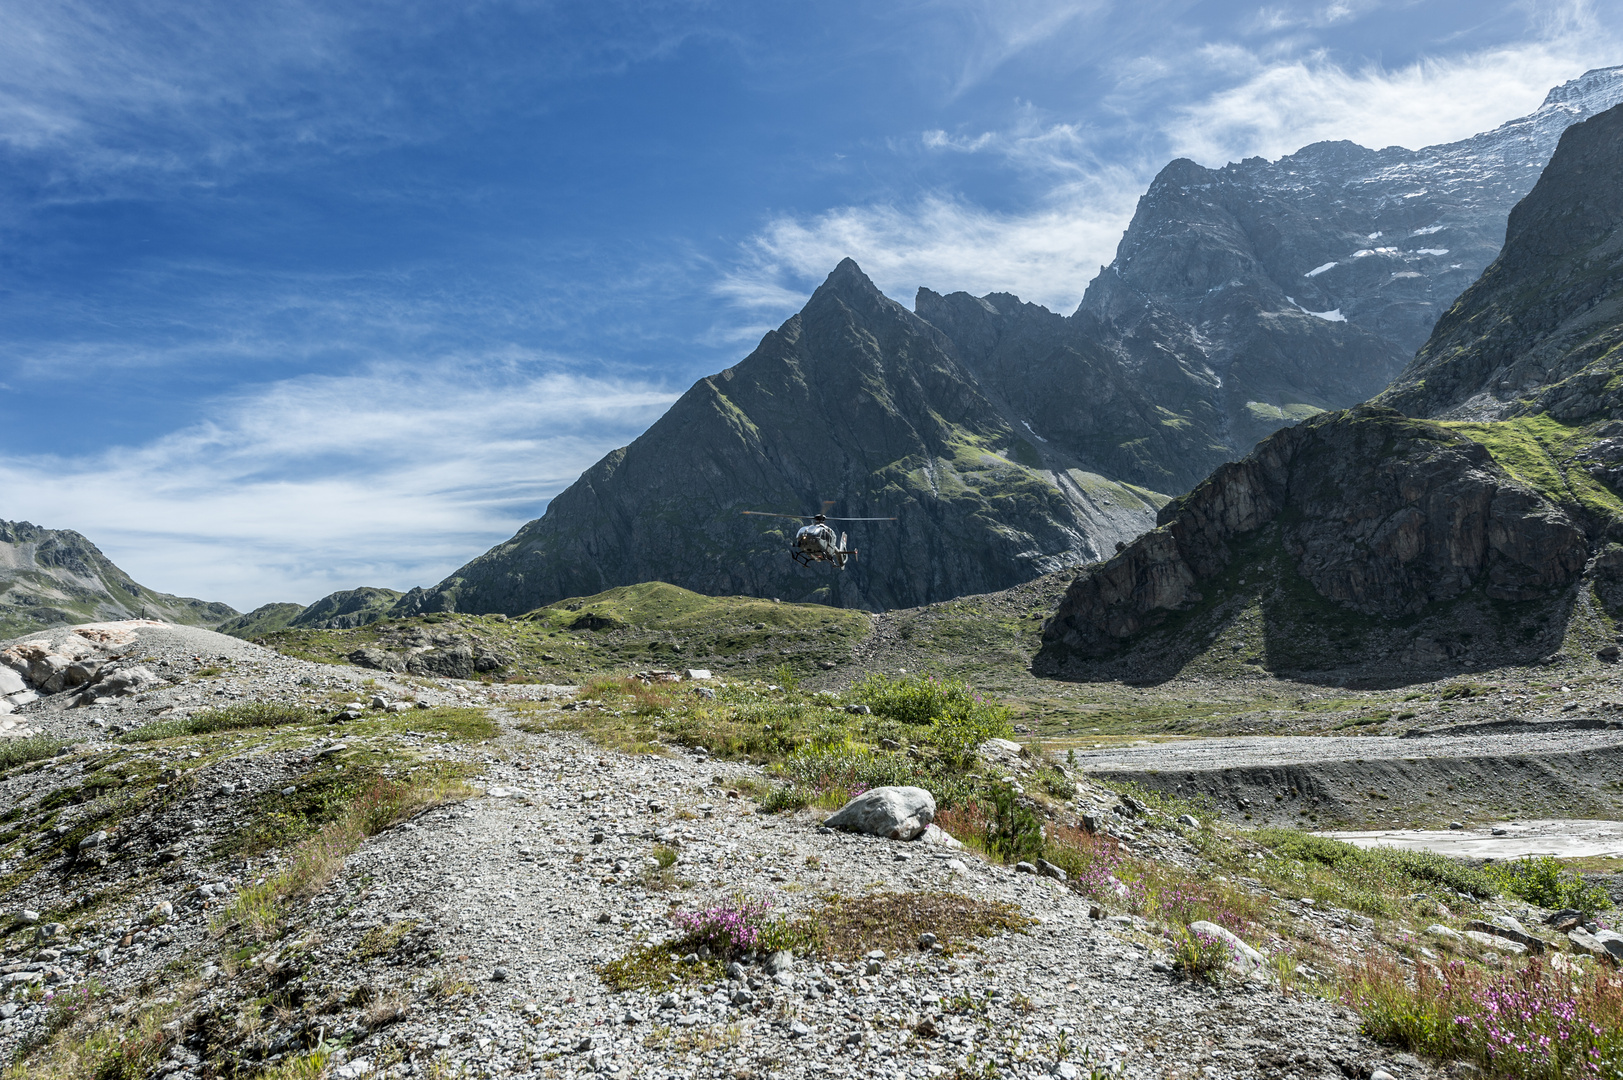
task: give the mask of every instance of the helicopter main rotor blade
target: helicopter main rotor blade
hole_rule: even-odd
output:
[[[776,513],[750,511],[746,510],[740,512],[744,515],[753,516],[766,516],[796,520],[809,520],[810,516],[806,515],[792,515]]]
[[[826,520],[837,521],[894,521],[899,519],[893,516],[891,517],[830,517]]]

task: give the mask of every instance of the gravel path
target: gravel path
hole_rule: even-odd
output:
[[[1357,760],[1420,760],[1434,758],[1508,757],[1517,755],[1583,752],[1601,748],[1623,746],[1623,730],[1562,730],[1411,738],[1395,736],[1336,737],[1318,736],[1199,738],[1111,748],[1075,751],[1079,764],[1088,772],[1152,770],[1172,771],[1308,764]]]

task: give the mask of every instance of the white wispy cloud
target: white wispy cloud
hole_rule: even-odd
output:
[[[1326,28],[1372,14],[1375,0],[1339,0],[1295,13],[1264,7],[1245,28],[1246,34],[1284,33],[1270,44],[1214,39],[1191,55],[1144,54],[1111,61],[1116,87],[1111,103],[1121,129],[1133,132],[1134,157],[1124,155],[1120,133],[1037,117],[1027,104],[1015,109],[1004,129],[928,130],[919,134],[924,150],[935,155],[996,157],[1009,169],[1011,187],[1027,194],[1025,210],[995,210],[947,189],[920,196],[774,217],[742,246],[739,260],[722,277],[717,289],[742,307],[785,315],[803,303],[808,292],[844,256],[853,256],[888,295],[907,303],[918,284],[942,291],[1009,291],[1058,311],[1071,311],[1099,266],[1110,261],[1140,195],[1157,169],[1177,155],[1215,166],[1254,155],[1276,158],[1322,139],[1347,139],[1377,148],[1395,144],[1416,147],[1464,138],[1535,110],[1550,87],[1623,57],[1623,39],[1587,0],[1533,8],[1529,33],[1515,42],[1389,69],[1374,65],[1347,67],[1322,50],[1282,49],[1299,28]],[[1106,162],[1101,145],[1114,138],[1114,160]]]
[[[1428,59],[1394,70],[1371,67],[1348,71],[1323,55],[1272,63],[1234,45],[1207,49],[1206,60],[1243,74],[1240,83],[1177,109],[1166,131],[1171,152],[1213,166],[1255,155],[1276,158],[1319,140],[1345,139],[1373,148],[1397,145],[1412,148],[1458,140],[1536,110],[1549,88],[1592,68],[1616,62],[1620,55],[1618,37],[1596,26],[1592,31],[1490,50],[1460,58]]]
[[[781,311],[800,307],[810,289],[844,257],[853,257],[882,291],[909,306],[921,284],[941,291],[1010,292],[1057,310],[1071,311],[1101,264],[1109,262],[1140,185],[1096,183],[1058,191],[1043,209],[1025,213],[1001,213],[943,195],[928,195],[912,203],[839,208],[811,218],[779,217],[749,241],[739,264],[724,275],[717,290],[742,306]]]
[[[675,394],[655,384],[536,370],[535,357],[516,355],[445,361],[431,371],[380,364],[354,375],[287,379],[220,401],[209,420],[150,442],[83,456],[0,456],[0,516],[84,532],[137,580],[155,589],[228,602],[241,610],[279,599],[308,602],[335,589],[371,584],[399,588],[430,583],[513,532],[606,451],[631,440],[668,407]]]

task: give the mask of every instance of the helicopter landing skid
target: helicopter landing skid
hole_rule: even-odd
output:
[[[792,560],[805,567],[810,568],[817,562],[835,562],[835,558],[825,555],[809,555],[797,548],[791,548],[789,552]],[[857,553],[856,549],[834,553],[853,560]],[[843,570],[843,562],[838,564]]]

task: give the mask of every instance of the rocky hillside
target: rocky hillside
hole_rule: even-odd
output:
[[[545,515],[435,587],[406,595],[395,614],[448,610],[517,614],[565,597],[595,594],[613,586],[659,580],[713,595],[741,594],[885,609],[999,589],[1054,569],[1095,559],[1147,528],[1164,497],[1086,472],[1063,449],[1035,444],[1024,427],[986,394],[944,333],[880,293],[852,260],[845,260],[796,314],[739,364],[692,386],[642,437],[603,459],[552,501]],[[848,530],[860,557],[845,572],[795,566],[786,553],[795,522],[742,515],[744,510],[808,513],[822,509],[828,499],[836,516],[897,516],[894,523],[854,523]]]
[[[1622,105],[1567,130],[1549,168],[1526,199],[1511,213],[1503,252],[1441,320],[1431,338],[1381,401],[1413,415],[1487,420],[1545,414],[1567,424],[1623,416],[1617,376],[1623,369],[1623,187],[1616,178],[1623,161],[1623,109]]]
[[[1040,671],[1163,677],[1249,624],[1255,663],[1270,670],[1409,678],[1455,668],[1534,662],[1572,640],[1573,624],[1588,625],[1587,646],[1616,659],[1608,622],[1623,599],[1623,504],[1616,491],[1623,451],[1615,387],[1623,329],[1623,292],[1618,233],[1623,206],[1623,106],[1570,128],[1534,190],[1514,209],[1504,252],[1450,311],[1402,378],[1380,401],[1432,416],[1508,417],[1478,422],[1417,420],[1378,405],[1322,417],[1270,437],[1243,461],[1223,467],[1159,515],[1158,527],[1111,560],[1078,576],[1045,629]]]
[[[46,529],[27,522],[0,521],[0,637],[14,636],[55,625],[140,618],[211,627],[239,614],[227,605],[160,593],[136,583],[86,538],[75,531]]]
[[[1231,633],[1248,637],[1257,667],[1284,673],[1381,671],[1396,679],[1442,671],[1536,662],[1559,648],[1578,599],[1573,592],[1590,554],[1590,539],[1575,517],[1498,465],[1483,444],[1440,425],[1372,406],[1321,416],[1272,436],[1243,461],[1223,466],[1195,490],[1163,508],[1157,529],[1075,580],[1046,626],[1037,666],[1044,673],[1165,678]]]

